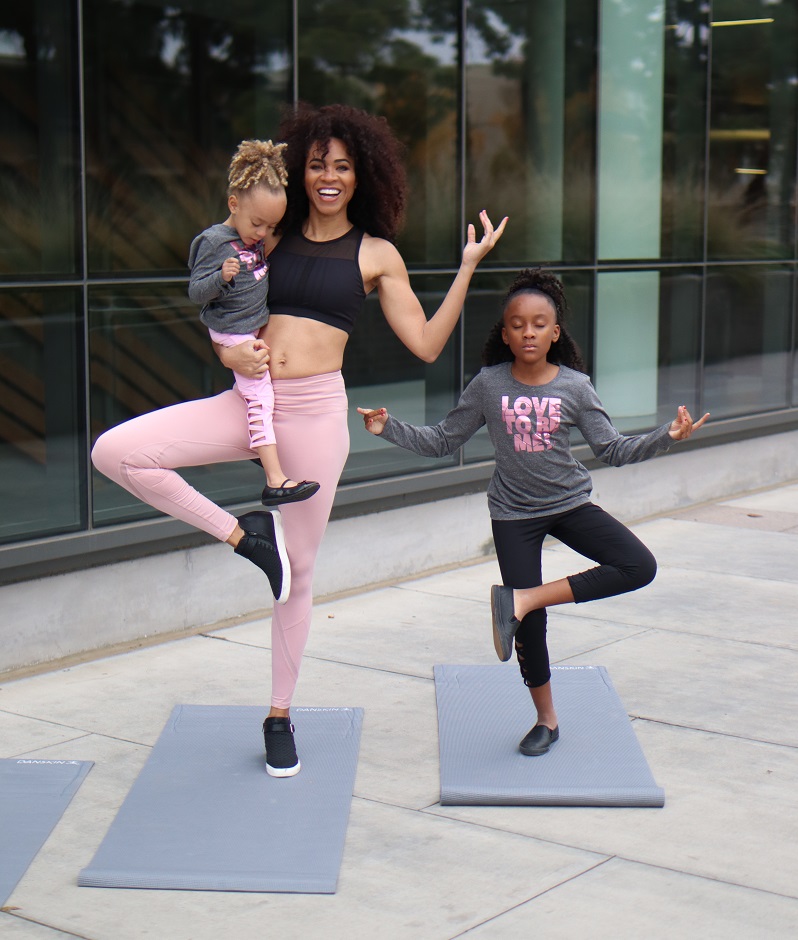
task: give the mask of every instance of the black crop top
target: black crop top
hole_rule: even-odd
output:
[[[311,241],[298,232],[286,233],[269,256],[270,278],[268,305],[271,315],[285,315],[309,318],[326,323],[347,333],[351,333],[366,296],[358,261],[363,231],[353,227],[345,235],[333,240],[321,242]]]

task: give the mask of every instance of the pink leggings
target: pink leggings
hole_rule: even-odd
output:
[[[277,443],[273,428],[274,394],[270,373],[267,371],[262,378],[248,378],[234,371],[237,387],[247,403],[247,418],[250,443],[253,449]],[[257,333],[233,334],[221,333],[209,328],[209,333],[213,342],[229,348],[258,339]]]
[[[313,572],[318,549],[329,519],[336,488],[348,454],[347,397],[340,371],[306,378],[273,380],[275,398],[274,425],[282,467],[294,479],[310,478],[320,482],[320,490],[308,500],[284,505],[281,509],[292,576],[291,594],[286,604],[274,606],[272,620],[272,706],[288,709],[297,681],[301,659],[310,628]],[[188,485],[175,468],[255,458],[249,444],[246,401],[235,388],[212,398],[192,401],[151,412],[114,427],[99,437],[91,454],[96,468],[147,504],[225,541],[233,533],[238,520]]]

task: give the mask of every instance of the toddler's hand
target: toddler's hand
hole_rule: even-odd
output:
[[[382,408],[374,410],[366,409],[358,407],[357,412],[363,416],[365,428],[373,434],[377,435],[381,434],[387,422],[388,414],[386,409]]]
[[[228,283],[240,272],[240,263],[238,257],[231,257],[226,259],[223,263],[221,270],[222,277],[225,282]]]

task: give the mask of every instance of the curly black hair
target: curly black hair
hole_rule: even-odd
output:
[[[511,284],[502,301],[502,316],[490,331],[484,346],[482,356],[483,365],[490,366],[505,362],[512,362],[514,358],[509,346],[503,341],[504,313],[511,300],[519,293],[533,292],[544,295],[551,302],[556,314],[556,322],[560,327],[560,334],[558,340],[552,344],[547,354],[547,361],[556,364],[561,364],[578,371],[584,372],[585,368],[581,352],[578,346],[570,335],[566,327],[567,305],[562,283],[553,273],[541,268],[522,270]]]
[[[407,180],[403,160],[403,149],[385,119],[347,105],[333,104],[317,108],[301,102],[294,111],[285,114],[278,131],[278,139],[287,143],[286,162],[288,170],[287,200],[289,205],[280,226],[281,232],[298,226],[308,217],[309,205],[304,185],[305,166],[308,153],[314,144],[321,144],[323,150],[332,138],[341,139],[353,161],[358,186],[348,207],[349,221],[369,234],[394,242],[402,226],[407,200]]]

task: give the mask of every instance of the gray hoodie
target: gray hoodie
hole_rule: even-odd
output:
[[[268,262],[265,258],[263,242],[246,248],[235,229],[219,222],[195,237],[190,247],[188,265],[191,271],[188,294],[192,301],[201,305],[200,320],[208,327],[222,333],[241,334],[255,332],[268,321],[269,313],[267,304],[268,284]],[[224,282],[221,273],[222,264],[228,257],[238,257],[241,271],[229,282]]]

